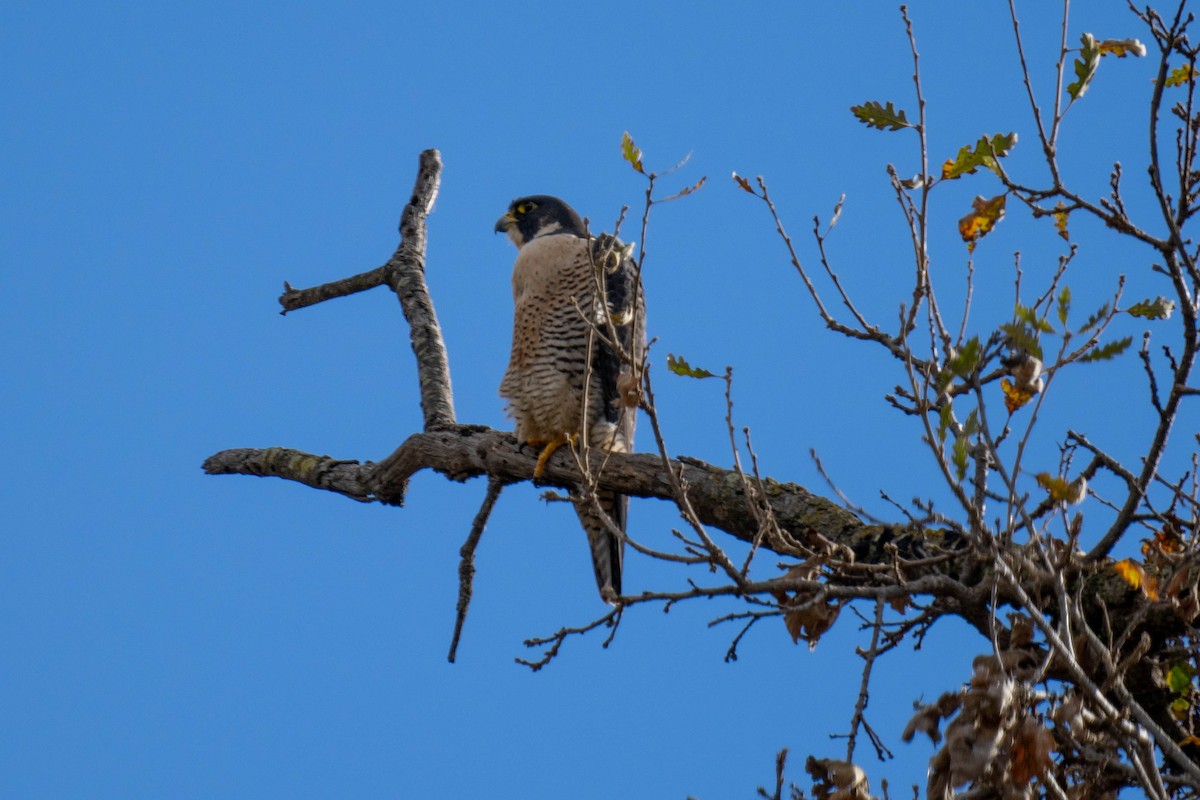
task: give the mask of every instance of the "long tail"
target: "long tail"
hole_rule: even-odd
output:
[[[624,541],[611,531],[600,516],[596,514],[589,504],[581,500],[575,502],[576,511],[589,542],[597,586],[602,599],[609,602],[621,593]],[[629,497],[611,492],[601,491],[598,496],[599,504],[621,531],[625,531]]]

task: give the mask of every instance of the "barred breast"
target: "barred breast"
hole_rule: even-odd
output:
[[[588,365],[589,323],[580,312],[596,315],[594,283],[586,239],[568,235],[548,235],[531,240],[519,251],[512,278],[515,311],[512,349],[509,364],[500,387],[500,394],[508,400],[507,411],[516,423],[516,436],[523,441],[544,441],[580,432],[583,426],[583,394]],[[589,408],[588,417],[596,419],[596,409]]]

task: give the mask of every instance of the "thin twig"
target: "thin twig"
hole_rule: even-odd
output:
[[[872,632],[870,645],[866,651],[858,654],[864,658],[864,664],[859,691],[851,721],[850,730],[848,736],[846,761],[853,762],[858,729],[865,721],[865,709],[868,702],[871,671],[878,653],[880,633],[883,624],[884,602],[876,599],[874,621],[871,627]],[[882,754],[877,750],[877,754],[882,758]]]

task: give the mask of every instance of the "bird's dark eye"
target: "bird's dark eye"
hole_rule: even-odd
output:
[[[515,210],[517,214],[522,215],[527,214],[538,206],[532,202],[522,202],[517,205]]]

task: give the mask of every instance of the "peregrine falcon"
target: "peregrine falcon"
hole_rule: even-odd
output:
[[[534,475],[539,477],[557,446],[580,441],[605,451],[629,452],[632,448],[636,418],[637,375],[645,347],[644,309],[631,247],[610,236],[591,237],[579,215],[563,201],[553,196],[535,195],[516,199],[495,225],[495,232],[506,232],[519,251],[512,276],[515,310],[511,359],[500,386],[519,441],[543,448]],[[610,601],[621,593],[623,541],[583,499],[574,499],[575,509],[589,540],[597,584],[602,598]],[[625,531],[628,497],[601,490],[598,502],[620,531]]]

